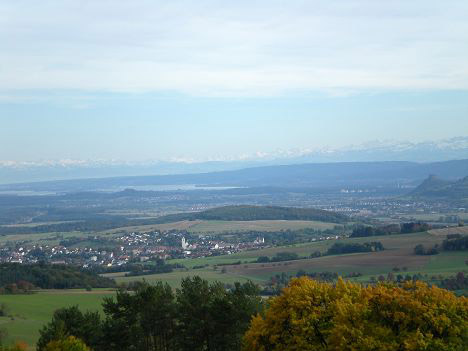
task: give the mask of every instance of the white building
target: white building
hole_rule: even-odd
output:
[[[189,248],[189,244],[186,242],[185,237],[182,237],[182,239],[181,243],[182,249],[186,250],[187,249]]]

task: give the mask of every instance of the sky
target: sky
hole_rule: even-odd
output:
[[[29,161],[60,159],[92,159],[138,161],[235,159],[277,150],[337,148],[377,140],[427,141],[468,135],[468,1],[377,1],[373,0],[299,1],[243,1],[159,1],[155,0],[33,1],[0,1],[0,160]]]

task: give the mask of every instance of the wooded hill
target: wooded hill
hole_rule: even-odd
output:
[[[414,198],[435,199],[445,199],[455,201],[464,201],[468,202],[468,176],[461,179],[457,181],[449,181],[438,178],[437,176],[431,175],[418,186],[414,191],[410,193],[410,196]]]
[[[350,219],[346,216],[335,212],[309,208],[278,207],[276,206],[260,206],[242,205],[240,206],[227,206],[211,209],[205,211],[192,213],[185,213],[169,215],[158,218],[158,223],[168,223],[187,220],[213,220],[236,221],[276,220],[292,220],[319,221],[335,223],[344,223]]]
[[[3,263],[0,266],[0,288],[13,284],[17,284],[21,282],[27,282],[38,288],[47,289],[61,289],[84,288],[90,287],[95,288],[115,287],[115,282],[111,279],[102,277],[94,273],[75,267],[67,265],[29,264]]]
[[[239,206],[228,206],[210,209],[202,212],[182,213],[169,215],[155,218],[131,219],[121,216],[101,214],[100,218],[94,214],[83,214],[87,219],[53,224],[39,224],[36,226],[20,226],[14,227],[0,226],[0,235],[60,232],[80,231],[85,232],[99,231],[128,226],[150,225],[168,223],[189,220],[212,220],[235,221],[276,220],[293,220],[316,221],[335,223],[345,223],[350,219],[346,216],[335,212],[308,208],[277,207],[273,206],[257,206],[241,205]],[[77,213],[77,217],[65,217],[64,220],[74,218],[79,218]]]

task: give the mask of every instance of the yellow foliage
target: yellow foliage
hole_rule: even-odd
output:
[[[67,337],[59,340],[55,340],[48,343],[45,349],[45,351],[90,351],[90,350],[83,341],[73,336],[69,336]]]
[[[0,344],[0,351],[25,351],[28,349],[28,345],[25,342],[19,341],[12,346],[8,347],[2,347]]]
[[[364,287],[359,284],[339,280],[336,285],[318,282],[305,277],[293,280],[280,296],[270,299],[270,304],[264,316],[259,315],[253,318],[251,325],[244,338],[244,351],[319,351],[323,350],[344,351],[361,350],[394,351],[464,351],[468,349],[468,299],[456,296],[452,293],[436,287],[430,287],[421,282],[408,282],[401,286],[385,284]]]

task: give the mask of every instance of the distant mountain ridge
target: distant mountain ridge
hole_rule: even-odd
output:
[[[59,160],[30,162],[4,161],[0,160],[0,184],[68,179],[116,177],[153,175],[184,174],[215,172],[234,170],[257,167],[311,163],[360,162],[402,161],[417,162],[436,162],[468,158],[468,137],[463,136],[454,138],[427,142],[416,142],[375,141],[363,144],[336,148],[277,150],[272,152],[258,152],[251,155],[212,160],[199,160],[179,159],[162,161],[132,162],[97,160]]]
[[[89,191],[108,189],[118,189],[136,187],[174,185],[201,185],[211,187],[298,187],[321,188],[369,187],[390,186],[415,186],[431,174],[437,174],[446,179],[453,180],[460,179],[468,174],[468,159],[461,160],[427,163],[419,163],[402,161],[384,162],[365,162],[315,163],[247,168],[240,170],[204,173],[106,178],[68,180],[6,185],[0,185],[0,191],[35,191],[66,192]]]

